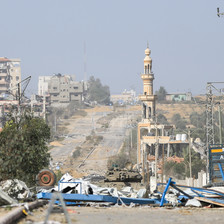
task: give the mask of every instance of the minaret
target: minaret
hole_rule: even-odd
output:
[[[141,74],[141,77],[143,81],[143,95],[139,95],[139,99],[142,101],[143,105],[142,115],[142,119],[145,120],[155,121],[155,109],[156,95],[153,95],[153,85],[154,75],[152,71],[152,60],[150,56],[151,51],[150,50],[148,46],[147,47],[145,51],[144,66],[144,74]]]

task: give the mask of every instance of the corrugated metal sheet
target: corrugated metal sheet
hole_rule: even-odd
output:
[[[209,149],[209,174],[210,182],[213,183],[219,183],[224,182],[224,145],[222,144],[219,144],[215,145],[211,145]]]

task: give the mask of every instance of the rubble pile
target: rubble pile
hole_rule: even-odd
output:
[[[73,178],[70,174],[66,173],[60,180],[57,186],[47,187],[38,187],[39,190],[36,196],[39,199],[45,199],[50,200],[55,192],[62,194],[63,199],[67,205],[88,205],[95,206],[96,204],[113,205],[117,204],[120,205],[142,205],[159,206],[161,207],[166,205],[173,206],[188,206],[201,207],[210,205],[215,206],[224,207],[224,193],[218,188],[199,188],[175,185],[171,177],[167,183],[168,184],[157,184],[160,185],[165,185],[165,190],[162,192],[155,191],[150,193],[149,189],[143,188],[137,190],[130,186],[125,186],[119,190],[114,187],[101,187],[91,183],[91,180],[103,180],[102,176],[94,175],[79,179]],[[31,198],[32,194],[24,182],[14,179],[16,180],[8,180],[0,183],[0,206],[7,205],[18,204],[18,200]]]
[[[0,182],[0,206],[5,205],[14,204],[18,203],[18,200],[25,199],[31,197],[32,195],[29,189],[26,184],[22,181],[15,179],[13,180],[8,180]]]
[[[62,196],[66,203],[70,205],[89,205],[93,206],[93,204],[106,203],[111,205],[115,204],[122,205],[120,204],[131,205],[141,205],[162,206],[166,205],[173,206],[188,206],[201,207],[205,205],[211,204],[214,206],[224,206],[224,193],[213,189],[197,188],[194,187],[180,186],[177,187],[174,182],[171,182],[172,178],[170,178],[165,188],[164,192],[155,191],[151,193],[146,189],[144,188],[137,190],[129,186],[124,187],[118,191],[117,188],[100,187],[90,182],[91,178],[77,179],[73,178],[69,173],[63,175],[57,186],[53,188],[49,189],[41,189],[37,195],[37,198],[42,199],[46,199],[50,200],[53,192],[58,192],[62,193]],[[185,188],[185,190],[181,189]]]

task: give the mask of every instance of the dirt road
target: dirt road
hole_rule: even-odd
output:
[[[96,135],[102,136],[103,140],[99,144],[94,147],[94,151],[92,153],[81,167],[77,167],[75,168],[77,172],[87,173],[89,174],[93,173],[104,174],[106,170],[106,166],[108,158],[112,156],[117,154],[121,147],[125,137],[128,131],[128,125],[132,119],[134,120],[141,112],[137,110],[128,110],[123,112],[111,119],[107,128],[102,131],[101,125],[97,121],[113,111],[107,111],[93,112],[94,111],[87,112],[87,116],[73,119],[66,120],[66,123],[68,123],[67,128],[69,131],[66,138],[60,143],[61,145],[53,147],[50,152],[53,159],[53,163],[65,163],[68,158],[72,156],[72,152],[86,140],[86,136],[90,135],[92,130],[94,130]]]
[[[138,114],[138,112],[134,111],[130,111],[132,112],[126,112],[111,120],[109,127],[103,132],[97,132],[97,135],[99,135],[103,136],[103,140],[100,143],[100,144],[95,147],[95,149],[89,158],[85,161],[84,165],[80,168],[82,171],[87,172],[87,170],[89,174],[94,173],[102,174],[103,175],[107,169],[107,161],[109,157],[116,155],[119,151],[125,138],[125,137],[128,133],[128,124],[130,120],[135,118]]]
[[[83,207],[71,207],[67,208],[69,213],[70,218],[72,223],[83,224],[106,224],[104,223],[111,224],[143,224],[147,223],[158,224],[195,224],[193,223],[202,224],[209,224],[213,223],[218,224],[222,224],[224,219],[224,209],[214,208],[210,209],[206,208],[196,208],[198,209],[190,208],[160,208],[140,207],[136,207],[132,208],[119,206],[119,207],[114,206],[114,207],[105,208]],[[33,216],[29,216],[25,219],[30,221],[29,223],[33,223],[32,221],[43,221],[46,215],[46,209],[41,208],[36,211]],[[50,216],[49,220],[53,220],[62,223],[66,223],[65,218],[63,213],[54,213]],[[20,224],[24,224],[27,223],[24,219]]]

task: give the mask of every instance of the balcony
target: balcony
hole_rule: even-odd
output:
[[[139,99],[142,101],[153,101],[157,99],[157,96],[155,95],[139,95]]]

